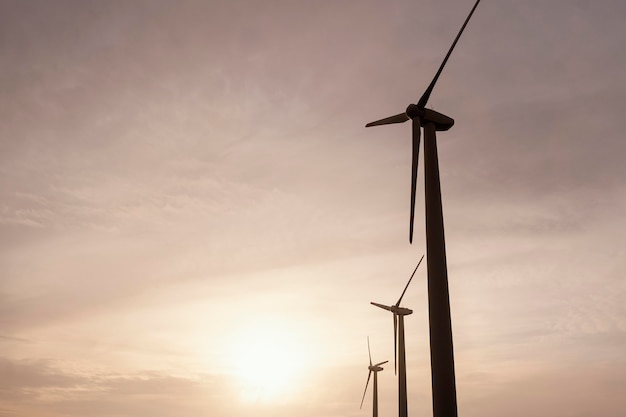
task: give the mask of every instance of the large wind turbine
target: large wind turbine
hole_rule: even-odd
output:
[[[407,417],[408,410],[407,405],[406,367],[405,352],[404,325],[404,316],[412,314],[412,310],[400,306],[401,301],[413,277],[424,257],[422,256],[405,287],[400,297],[395,305],[389,306],[371,302],[371,304],[389,311],[393,312],[394,328],[394,365],[398,371],[399,397],[399,417]]]
[[[434,417],[457,417],[457,409],[454,364],[445,245],[439,173],[436,139],[436,131],[446,131],[454,125],[454,119],[425,107],[435,85],[455,46],[480,1],[477,0],[462,26],[433,79],[417,103],[409,105],[404,113],[393,116],[367,124],[366,127],[405,122],[412,119],[412,173],[409,241],[412,242],[417,171],[421,128],[424,128],[425,194],[426,234],[428,270],[428,286],[433,406]]]
[[[371,353],[370,349],[369,336],[367,339],[368,343],[369,365],[368,367],[369,371],[367,380],[363,396],[360,407],[362,408],[367,389],[372,373],[374,374],[373,387],[373,417],[378,417],[378,390],[377,373],[383,370],[382,365],[389,361],[385,361],[372,365]]]

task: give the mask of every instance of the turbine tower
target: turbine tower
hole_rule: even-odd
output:
[[[367,339],[368,343],[369,365],[368,367],[369,371],[367,380],[363,396],[360,407],[361,409],[363,404],[367,389],[372,373],[374,374],[373,385],[373,417],[378,417],[378,390],[377,373],[383,370],[382,365],[389,361],[382,362],[372,365],[371,353],[370,349],[369,336]]]
[[[405,287],[400,297],[395,305],[389,306],[372,302],[371,304],[378,307],[392,312],[394,323],[394,366],[397,370],[398,374],[399,396],[399,417],[407,417],[408,412],[407,399],[406,372],[405,347],[404,328],[404,316],[412,314],[412,310],[400,306],[401,301],[413,277],[424,257],[422,256]]]
[[[405,122],[412,119],[412,172],[409,241],[412,242],[417,171],[421,128],[424,128],[425,193],[426,237],[427,251],[429,315],[433,408],[433,417],[457,417],[457,407],[448,282],[441,195],[436,139],[436,131],[446,131],[454,125],[454,119],[425,107],[436,83],[454,48],[480,0],[477,0],[462,26],[433,79],[417,103],[409,105],[404,113],[393,116],[367,124],[366,127]]]

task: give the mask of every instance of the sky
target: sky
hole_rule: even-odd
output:
[[[415,238],[409,246],[410,126],[406,124],[364,129],[365,123],[405,111],[425,90],[473,3],[459,0],[215,1],[20,1],[0,0],[0,417],[269,416],[371,416],[371,390],[359,410],[368,371],[368,335],[374,362],[390,361],[379,375],[380,415],[397,413],[397,380],[393,373],[393,317],[368,303],[395,303],[425,248],[422,163],[419,171]],[[456,119],[453,129],[438,134],[459,416],[623,417],[626,413],[626,250],[626,147],[622,124],[626,109],[626,4],[622,0],[482,1],[431,95],[429,106]],[[415,312],[406,318],[409,416],[432,416],[425,262],[418,270],[402,302]]]

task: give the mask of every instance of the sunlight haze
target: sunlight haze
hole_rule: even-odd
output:
[[[389,360],[378,375],[380,416],[398,415],[397,378],[394,374],[393,319],[371,303],[394,304],[425,249],[423,163],[419,168],[413,245],[408,243],[411,154],[410,123],[365,129],[365,123],[402,112],[416,102],[434,75],[473,2],[456,0],[339,1],[146,1],[0,0],[0,417],[244,417],[371,417],[371,391],[359,410],[368,372],[368,335],[374,363]],[[615,0],[588,1],[481,1],[432,93],[428,106],[455,119],[455,127],[438,135],[459,417],[624,417],[626,413],[626,181],[624,114],[626,107],[626,2]],[[414,313],[405,317],[409,416],[432,416],[426,258],[401,302]]]

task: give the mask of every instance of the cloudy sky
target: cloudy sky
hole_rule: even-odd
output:
[[[0,417],[121,416],[369,416],[371,395],[359,411],[368,365],[366,337],[370,336],[374,361],[393,360],[392,317],[368,302],[394,303],[424,251],[423,176],[420,167],[414,244],[408,245],[410,125],[364,129],[367,122],[401,112],[422,95],[472,4],[466,0],[208,1],[1,1],[0,13]],[[626,4],[623,0],[575,1],[570,0],[484,1],[480,4],[430,99],[429,106],[456,119],[454,128],[438,136],[447,244],[459,413],[463,416],[624,416],[626,412],[626,244],[626,142],[622,132],[626,106]],[[432,416],[425,265],[421,266],[402,303],[415,311],[406,318],[409,406],[411,416]],[[396,414],[397,386],[391,362],[379,376],[381,414]]]

